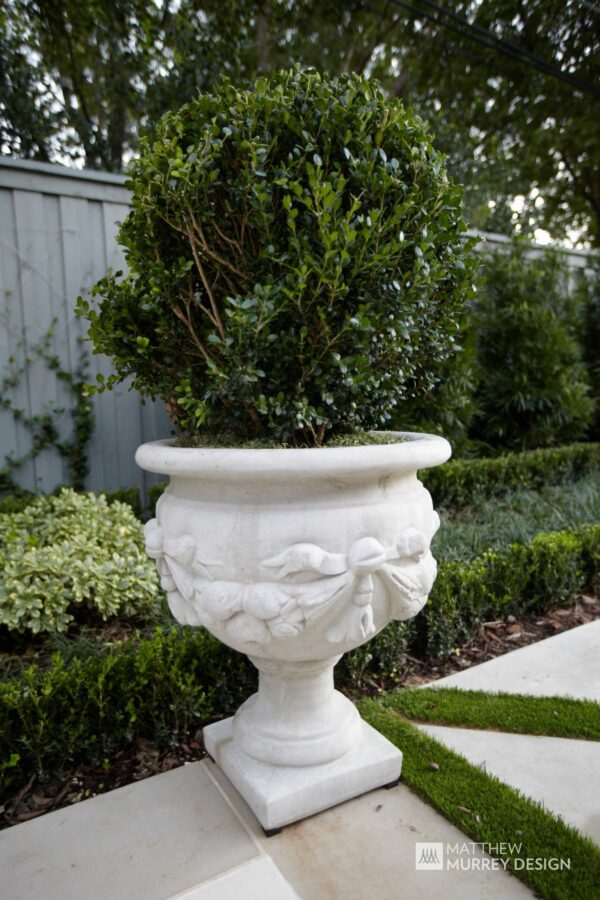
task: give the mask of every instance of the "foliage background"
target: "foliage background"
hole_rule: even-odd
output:
[[[0,153],[115,171],[123,171],[137,152],[142,134],[152,134],[160,114],[213,87],[224,73],[243,86],[257,76],[297,61],[332,73],[353,72],[379,77],[389,93],[411,104],[429,121],[437,143],[448,155],[449,170],[464,186],[464,212],[469,223],[480,228],[532,236],[540,226],[558,240],[569,233],[573,239],[599,247],[600,175],[600,5],[591,2],[536,0],[523,4],[513,0],[450,0],[438,5],[432,0],[383,0],[336,2],[269,0],[120,0],[106,5],[90,0],[57,4],[43,0],[7,0],[0,9]],[[474,429],[478,377],[473,336],[465,322],[462,353],[441,368],[442,385],[425,398],[425,415],[406,406],[402,419],[450,435],[460,454],[496,452]],[[582,281],[578,290],[582,302],[578,338],[593,397],[599,394],[597,351],[598,276]],[[586,431],[577,427],[568,438],[599,436],[600,408],[596,402],[595,417]]]
[[[600,398],[597,354],[599,277],[594,269],[579,272],[574,283],[564,258],[558,251],[534,249],[521,238],[494,253],[484,250],[480,257],[476,296],[467,306],[456,351],[434,373],[438,383],[423,398],[401,405],[394,424],[402,429],[429,430],[449,437],[458,456],[492,456],[506,451],[550,447],[586,438],[595,439]]]
[[[223,73],[242,86],[260,74],[299,62],[332,74],[352,72],[377,76],[390,92],[411,104],[431,123],[437,144],[447,152],[452,174],[466,185],[466,218],[476,227],[510,233],[516,225],[527,234],[542,226],[558,239],[569,233],[600,247],[600,5],[576,0],[481,0],[448,0],[444,5],[428,0],[380,0],[339,2],[308,0],[116,0],[108,5],[94,0],[6,0],[0,11],[0,140],[2,152],[26,158],[84,163],[88,167],[119,172],[137,150],[140,134],[154,125],[162,113],[213,87]],[[510,202],[519,194],[525,199],[521,214],[514,213]]]

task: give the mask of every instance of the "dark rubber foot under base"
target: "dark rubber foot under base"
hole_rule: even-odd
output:
[[[262,828],[265,835],[265,837],[270,838],[276,835],[281,833],[283,831],[283,827],[278,827],[280,828],[266,829]]]
[[[398,777],[398,778],[391,782],[383,786],[386,789],[391,789],[399,785],[400,781],[400,777]]]

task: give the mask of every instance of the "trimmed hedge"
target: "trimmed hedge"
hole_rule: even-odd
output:
[[[17,790],[34,772],[40,779],[58,777],[76,763],[107,764],[111,754],[139,736],[166,745],[194,730],[213,716],[231,713],[256,686],[255,671],[245,656],[234,653],[202,629],[182,629],[174,627],[166,632],[159,628],[151,639],[125,642],[100,653],[77,659],[67,665],[57,653],[49,668],[28,667],[22,675],[0,684],[0,798]]]
[[[580,443],[560,447],[512,453],[493,458],[456,460],[439,467],[423,471],[419,477],[432,495],[435,506],[456,509],[466,507],[480,500],[503,495],[517,489],[538,489],[546,485],[573,482],[595,471],[600,471],[600,443]]]
[[[155,516],[156,512],[156,506],[158,501],[168,485],[167,481],[151,485],[148,489],[148,504],[149,512],[151,517]]]
[[[230,714],[255,687],[255,670],[243,655],[235,653],[201,629],[174,628],[167,630],[158,629],[152,638],[129,642],[66,664],[58,654],[46,670],[32,666],[21,675],[0,684],[0,791],[7,797],[35,773],[42,777],[58,776],[76,763],[109,764],[111,753],[139,736],[167,745],[214,716]],[[363,678],[373,676],[393,678],[405,650],[436,655],[450,652],[460,639],[472,636],[482,620],[526,612],[544,612],[583,589],[596,590],[600,582],[600,524],[569,531],[539,535],[527,545],[513,545],[503,552],[490,551],[472,562],[442,565],[428,604],[415,621],[393,623],[366,645],[344,656],[337,673],[340,681],[356,686]]]
[[[104,493],[109,504],[111,504],[118,501],[130,506],[134,513],[138,518],[142,518],[143,511],[140,492],[138,487],[134,486],[129,488],[120,488],[111,492],[95,492],[98,493]]]
[[[441,656],[450,653],[460,640],[470,638],[482,622],[512,614],[541,613],[559,605],[583,590],[596,591],[600,584],[600,525],[587,525],[574,530],[539,534],[529,543],[512,545],[504,550],[490,550],[468,563],[452,562],[442,565],[428,602],[422,614],[414,620],[415,633],[413,642],[416,650],[426,655]]]

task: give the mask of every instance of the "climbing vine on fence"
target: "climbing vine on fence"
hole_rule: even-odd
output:
[[[24,360],[0,379],[0,408],[9,412],[29,433],[30,447],[24,455],[7,454],[0,470],[0,493],[20,490],[14,477],[26,462],[34,460],[45,450],[54,448],[67,463],[69,484],[78,490],[83,490],[88,469],[88,447],[94,426],[94,416],[91,404],[85,393],[85,385],[89,378],[89,354],[82,348],[76,365],[72,371],[63,367],[59,358],[52,350],[52,342],[54,322],[38,342],[28,347]],[[71,404],[67,408],[51,401],[42,412],[32,415],[17,405],[13,398],[15,390],[22,382],[31,366],[40,361],[44,363],[52,376],[66,387]],[[59,419],[66,414],[70,417],[71,427],[69,437],[63,437],[64,428],[59,427]],[[9,358],[8,364],[15,367],[16,354]],[[26,347],[23,339],[17,346],[17,351]]]

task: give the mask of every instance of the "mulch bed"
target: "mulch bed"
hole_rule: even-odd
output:
[[[63,807],[202,758],[205,754],[201,729],[186,743],[177,743],[165,750],[142,738],[138,738],[127,748],[118,752],[110,761],[110,771],[101,767],[79,766],[63,780],[41,784],[33,778],[27,785],[5,804],[0,816],[0,828],[19,824]],[[494,658],[515,649],[600,618],[600,597],[580,596],[565,607],[559,608],[544,616],[524,616],[518,619],[510,616],[506,619],[483,623],[477,635],[462,645],[449,658],[422,660],[407,655],[401,685],[410,686],[426,683]],[[379,693],[387,687],[372,682],[365,686],[365,693]]]
[[[600,618],[600,597],[581,595],[565,606],[554,610],[544,616],[527,615],[517,618],[509,616],[504,620],[497,620],[484,623],[476,635],[456,649],[452,655],[443,659],[431,658],[423,660],[407,656],[408,670],[401,682],[403,686],[420,685],[455,673],[506,653]]]
[[[80,766],[64,779],[41,784],[33,776],[26,786],[5,804],[4,812],[0,817],[0,829],[36,818],[44,814],[169,770],[205,757],[201,731],[193,739],[166,749],[156,747],[153,743],[138,737],[129,747],[116,753],[110,761],[110,772],[101,767]]]

